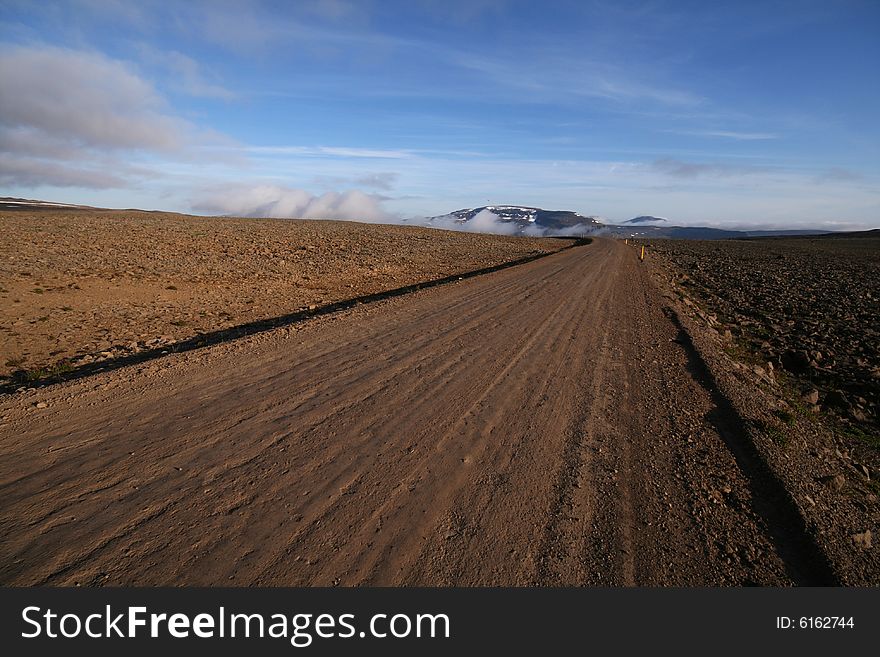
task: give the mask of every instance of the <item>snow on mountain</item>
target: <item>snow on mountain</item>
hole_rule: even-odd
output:
[[[442,217],[435,217],[431,220],[442,220],[451,218],[453,222],[467,229],[467,224],[477,218],[484,223],[487,213],[491,213],[499,227],[505,232],[512,234],[518,233],[530,235],[549,235],[565,233],[581,235],[591,233],[605,226],[597,217],[581,215],[572,211],[556,211],[526,206],[504,205],[489,205],[476,208],[468,208],[455,211]]]

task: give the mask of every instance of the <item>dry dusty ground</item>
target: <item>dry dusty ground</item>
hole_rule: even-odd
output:
[[[459,273],[562,248],[567,241],[466,234],[417,228],[322,221],[232,219],[143,212],[0,210],[0,379],[32,380],[80,366],[171,345],[203,333]]]
[[[0,402],[0,584],[99,585],[139,584],[390,585],[698,585],[878,583],[877,548],[851,540],[849,522],[806,523],[800,488],[791,494],[782,475],[766,465],[764,437],[752,419],[772,417],[759,400],[714,378],[715,352],[671,294],[665,298],[633,251],[616,241],[601,240],[516,267],[315,319],[287,328],[3,398]],[[817,484],[811,493],[822,509],[833,508],[844,492]]]

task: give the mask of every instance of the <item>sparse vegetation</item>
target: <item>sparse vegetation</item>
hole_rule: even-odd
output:
[[[69,360],[65,359],[50,366],[35,368],[21,372],[18,377],[22,381],[31,383],[53,378],[58,378],[67,373],[73,371],[73,367]]]
[[[836,429],[839,434],[855,440],[875,449],[880,450],[880,433],[873,431],[863,429],[862,427],[851,424],[841,424]]]
[[[791,427],[795,426],[796,421],[795,415],[783,409],[773,409],[773,415],[783,422],[786,426]]]

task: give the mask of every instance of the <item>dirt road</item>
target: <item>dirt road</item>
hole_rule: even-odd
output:
[[[737,444],[737,432],[632,250],[616,242],[599,240],[531,263],[310,322],[295,331],[278,330],[262,341],[222,345],[7,399],[0,407],[0,576],[2,584],[99,585],[580,585],[829,584],[813,566],[802,538],[786,521]]]

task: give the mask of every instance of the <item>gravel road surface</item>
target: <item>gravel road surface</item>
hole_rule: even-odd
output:
[[[773,494],[739,447],[737,422],[720,403],[681,330],[630,247],[602,239],[527,264],[306,322],[294,327],[18,395],[0,400],[0,583],[20,585],[774,585],[831,583],[814,560],[806,539],[772,501]]]

